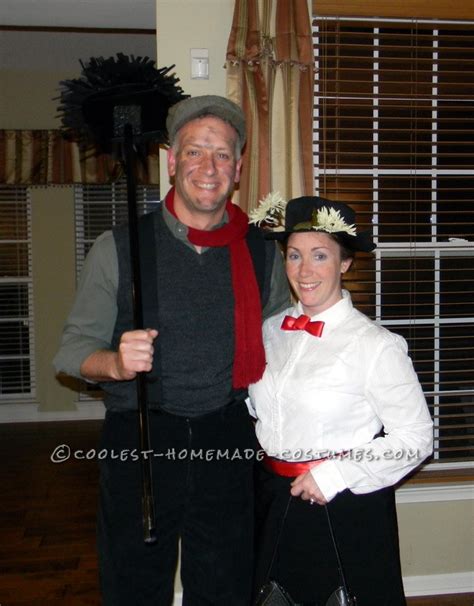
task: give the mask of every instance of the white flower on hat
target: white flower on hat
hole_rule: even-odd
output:
[[[273,231],[284,231],[284,219],[287,202],[283,198],[279,192],[271,192],[260,201],[258,207],[249,212],[249,222],[260,227],[263,222],[267,227]]]
[[[344,232],[351,236],[356,236],[356,228],[354,224],[348,225],[340,215],[340,211],[333,208],[322,207],[320,210],[313,212],[311,224],[312,229],[318,231],[324,231],[328,233]]]

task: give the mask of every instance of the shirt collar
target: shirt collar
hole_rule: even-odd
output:
[[[161,205],[162,209],[162,214],[165,224],[173,235],[176,238],[192,248],[196,248],[188,241],[188,227],[177,219],[166,207],[163,201]],[[229,219],[227,211],[226,211],[221,222],[212,228],[216,229],[227,223]],[[203,248],[204,252],[208,248]]]
[[[311,321],[321,321],[325,322],[325,332],[338,325],[347,318],[347,317],[351,312],[353,308],[352,302],[350,294],[347,290],[343,289],[342,292],[342,299],[324,311],[311,317]],[[303,308],[300,302],[298,302],[295,307],[294,316],[297,317],[301,314],[304,314]]]

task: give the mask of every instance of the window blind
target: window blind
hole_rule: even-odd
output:
[[[115,183],[104,185],[84,185],[75,187],[75,218],[76,240],[76,265],[78,277],[82,268],[85,258],[96,238],[105,231],[128,221],[127,188],[125,179]],[[138,214],[145,214],[154,209],[160,200],[159,186],[137,186],[136,200]]]
[[[33,296],[31,246],[31,204],[27,188],[0,186],[0,402],[35,398],[34,340],[33,319]]]
[[[105,185],[84,185],[75,187],[75,221],[76,243],[76,266],[78,279],[82,269],[85,258],[96,238],[105,231],[128,221],[127,188],[125,179],[114,183]],[[159,204],[160,198],[159,186],[137,186],[136,198],[138,215],[145,214],[152,211]],[[80,399],[87,399],[92,396],[101,397],[95,385],[83,382],[81,388]]]
[[[361,255],[345,281],[358,308],[381,324],[405,337],[435,423],[435,451],[432,461],[445,467],[465,465],[474,456],[474,23],[340,18],[313,16],[313,36],[316,66],[314,105],[314,138],[315,190],[322,196],[347,202],[355,209],[361,229],[372,229],[378,246],[373,256]]]

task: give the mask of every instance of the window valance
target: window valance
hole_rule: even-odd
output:
[[[76,142],[65,140],[60,130],[0,130],[0,183],[8,185],[57,185],[80,184],[101,184],[114,182],[122,176],[123,168],[120,161],[107,154],[93,153],[82,148]],[[142,184],[159,184],[159,145],[151,143],[148,147],[146,158],[137,170],[137,181]]]

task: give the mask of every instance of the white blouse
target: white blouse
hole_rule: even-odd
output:
[[[316,337],[304,331],[286,331],[279,328],[285,315],[299,316],[303,311],[300,304],[267,320],[264,324],[264,340],[267,362],[266,372],[259,382],[250,386],[250,407],[257,419],[256,432],[262,448],[271,456],[290,461],[300,461],[326,457],[330,458],[310,470],[324,496],[329,500],[348,487],[355,494],[371,492],[394,484],[431,454],[433,437],[432,422],[422,390],[407,351],[407,345],[403,338],[376,324],[353,307],[349,293],[343,290],[343,299],[311,320],[325,321],[322,337]],[[384,435],[374,438],[383,428]]]

